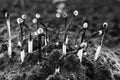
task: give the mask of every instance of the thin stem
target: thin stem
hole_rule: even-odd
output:
[[[81,38],[81,42],[80,42],[81,44],[84,40],[86,32],[88,25],[89,24],[85,23],[83,25],[83,33]]]
[[[86,33],[86,29],[84,29],[83,34],[81,38],[81,42],[79,43],[82,43],[84,39]]]
[[[19,25],[20,29],[20,40],[22,43],[23,39],[23,29],[21,24]]]
[[[38,35],[39,43],[39,61],[41,61],[42,57],[41,46],[41,39],[42,35],[40,34]]]

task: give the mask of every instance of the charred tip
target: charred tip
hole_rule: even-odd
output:
[[[23,19],[26,19],[27,17],[28,16],[24,14],[20,17]]]
[[[61,16],[58,12],[56,15],[56,18],[60,18]]]
[[[86,21],[83,25],[83,28],[86,29],[88,28],[88,23]]]
[[[23,19],[21,18],[17,18],[17,23],[19,24],[23,23]]]
[[[63,12],[63,15],[62,15],[65,19],[68,15],[67,12]]]
[[[32,21],[33,23],[37,23],[37,19],[35,17]]]
[[[38,13],[36,13],[35,17],[38,19],[42,16]]]
[[[76,10],[72,13],[76,16],[78,16],[79,12]]]
[[[38,34],[43,34],[44,32],[45,31],[41,28],[40,27],[37,31]]]
[[[103,28],[107,28],[108,27],[108,23],[106,22],[103,23]]]

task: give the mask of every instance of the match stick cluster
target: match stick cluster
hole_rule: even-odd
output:
[[[48,27],[42,22],[40,18],[41,18],[41,15],[38,13],[36,13],[34,18],[32,20],[32,24],[38,25],[37,26],[37,27],[36,31],[30,31],[30,26],[27,25],[26,22],[28,16],[24,14],[16,20],[18,24],[20,32],[19,34],[18,45],[19,46],[21,51],[20,54],[21,62],[23,63],[25,59],[26,54],[30,53],[31,54],[32,54],[34,50],[33,51],[33,46],[36,45],[38,45],[39,59],[39,63],[42,59],[42,47],[47,46],[49,46],[49,41],[50,43],[48,36],[49,36],[48,33]],[[79,30],[79,32],[77,36],[79,36],[81,32],[82,33],[80,37],[79,38],[80,39],[81,39],[75,50],[77,51],[76,54],[78,57],[80,61],[81,64],[82,60],[82,56],[84,55],[87,55],[87,51],[88,45],[89,40],[95,37],[96,36],[100,37],[100,42],[98,44],[98,48],[97,46],[96,52],[94,57],[94,61],[97,61],[98,57],[99,57],[100,53],[103,43],[104,37],[106,32],[107,26],[108,28],[108,23],[106,22],[103,23],[102,29],[97,31],[90,36],[89,39],[86,40],[85,38],[86,32],[87,31],[89,26],[88,22],[85,21],[82,25],[82,26]],[[64,32],[64,36],[61,49],[60,49],[62,53],[62,55],[66,55],[68,54],[67,47],[69,47],[68,45],[69,41],[69,37],[68,32],[71,27],[72,27],[72,23],[73,25],[76,19],[78,15],[79,17],[79,13],[76,9],[75,12],[74,10],[71,18],[68,18],[68,13],[66,12],[60,13],[62,14],[58,13],[56,14],[56,18],[64,17],[61,19],[64,19],[64,26],[65,30]],[[8,13],[8,12],[5,13],[7,28],[8,26],[8,32],[9,36],[8,41],[8,54],[11,59],[12,57],[12,48],[11,35],[12,37],[11,33],[10,18],[10,17]],[[28,29],[29,34],[27,38],[28,42],[28,47],[27,45],[28,49],[26,53],[26,51],[23,47],[23,43],[25,39],[24,38],[25,34],[24,36],[24,28]],[[36,44],[33,44],[35,37],[37,40]],[[42,42],[44,42],[44,46],[42,46]],[[45,54],[49,54],[47,52],[47,50]],[[78,37],[76,38],[78,39]],[[42,41],[43,40],[45,41]]]

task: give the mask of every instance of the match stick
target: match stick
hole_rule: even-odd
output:
[[[101,49],[103,42],[105,34],[105,32],[108,26],[108,24],[109,23],[105,22],[103,24],[103,32],[100,43],[97,48],[95,55],[94,60],[95,61],[98,59]]]
[[[81,42],[79,43],[82,43],[84,39],[86,32],[86,31],[88,27],[88,23],[86,21],[83,25],[83,33],[81,38]]]
[[[11,29],[10,25],[11,27],[10,22],[10,17],[8,12],[5,13],[7,28],[8,26],[8,33],[9,37],[8,42],[8,54],[11,59],[12,56],[12,48],[11,35]]]
[[[25,50],[23,49],[23,26],[26,26],[28,28],[28,26],[24,23],[24,20],[22,18],[17,18],[17,22],[20,28],[19,41],[18,41],[18,44],[20,46],[21,52],[20,52],[20,59],[21,59],[21,61],[23,64],[26,54],[25,54]],[[22,26],[22,25],[24,25]]]
[[[38,29],[40,24],[41,25],[45,28],[45,34],[46,32],[45,37],[45,46],[49,45],[48,44],[47,31],[48,31],[46,25],[41,21],[40,20],[41,15],[40,15],[38,12],[35,16],[37,20],[37,29]]]
[[[41,61],[42,57],[41,44],[42,39],[42,35],[44,32],[45,31],[41,28],[39,28],[37,32],[38,34],[39,44],[38,42],[39,46],[39,61]]]
[[[22,47],[23,35],[23,28],[22,27],[23,19],[19,18],[17,18],[17,22],[19,26],[20,30],[19,38],[18,45],[18,46]]]

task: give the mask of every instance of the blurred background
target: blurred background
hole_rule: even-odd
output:
[[[108,22],[109,25],[107,31],[104,41],[104,45],[109,46],[107,47],[113,48],[118,47],[120,42],[120,7],[120,0],[0,0],[0,11],[1,9],[0,18],[0,23],[2,26],[4,19],[3,15],[4,9],[6,9],[10,12],[11,16],[11,18],[13,21],[15,23],[17,17],[21,16],[23,14],[27,14],[29,17],[27,21],[29,23],[33,17],[34,17],[35,13],[40,13],[45,24],[49,24],[49,26],[53,26],[53,24],[57,23],[53,20],[55,20],[55,16],[57,12],[62,12],[62,10],[64,10],[68,12],[68,13],[72,13],[74,10],[78,10],[79,11],[79,15],[74,25],[73,26],[72,30],[75,31],[76,31],[79,25],[81,25],[82,21],[83,18],[86,17],[89,24],[89,30],[88,35],[98,30],[102,27],[102,23],[104,22]],[[2,34],[1,32],[0,37],[2,40],[3,33]],[[61,11],[58,10],[58,8],[61,8]],[[16,28],[16,24],[15,24],[13,28],[13,30],[15,26]],[[14,29],[13,31],[15,31]]]

